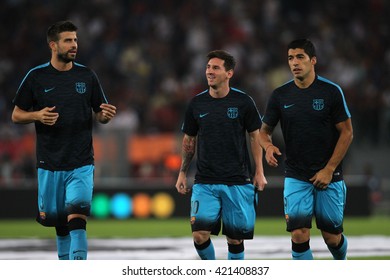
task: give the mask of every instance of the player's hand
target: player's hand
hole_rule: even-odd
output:
[[[317,172],[310,180],[313,184],[316,187],[320,189],[326,189],[331,181],[333,176],[333,170],[332,170],[329,168],[324,168]]]
[[[100,114],[100,122],[105,123],[109,122],[116,114],[116,107],[113,105],[104,103],[100,105],[100,107],[102,110]]]
[[[275,145],[271,145],[267,147],[265,157],[268,165],[269,165],[273,167],[277,167],[278,165],[278,161],[275,156],[276,155],[280,156],[281,154],[281,153],[278,147],[274,146]]]
[[[55,112],[54,111],[56,107],[54,106],[52,107],[46,107],[41,110],[37,112],[38,116],[38,120],[43,124],[51,126],[55,124],[59,116],[59,113]]]
[[[184,195],[190,192],[191,190],[191,188],[187,186],[187,180],[186,176],[184,172],[180,172],[175,186],[176,188],[179,193]]]
[[[267,183],[268,183],[263,173],[256,173],[253,179],[253,183],[257,190],[259,191],[263,191]]]

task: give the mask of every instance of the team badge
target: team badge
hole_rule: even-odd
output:
[[[312,102],[313,109],[319,111],[323,109],[324,107],[324,99],[313,99],[313,104]]]
[[[46,218],[46,213],[44,212],[39,212],[39,215],[41,220],[45,220]]]
[[[229,118],[234,119],[238,117],[238,108],[234,107],[229,108],[227,110],[227,114]]]
[[[84,94],[86,91],[86,83],[84,82],[76,82],[75,85],[76,91],[81,94]]]

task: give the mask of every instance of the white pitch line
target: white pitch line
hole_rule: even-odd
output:
[[[106,239],[89,239],[88,244],[89,248],[88,259],[93,260],[185,260],[199,259],[193,246],[193,240],[189,237],[181,238],[156,238],[124,239],[120,238]],[[0,242],[0,260],[53,260],[57,258],[54,240],[40,239],[2,239]],[[289,236],[274,237],[270,236],[255,236],[254,240],[245,240],[245,253],[246,259],[291,259],[291,245]],[[390,236],[353,236],[347,237],[349,246],[348,257],[390,256]],[[312,237],[310,244],[315,258],[330,259],[331,256],[321,237]],[[217,259],[226,259],[227,255],[227,246],[225,237],[220,236],[218,237],[212,237]]]

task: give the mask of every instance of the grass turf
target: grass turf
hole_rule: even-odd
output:
[[[108,219],[102,220],[90,218],[87,225],[88,233],[88,238],[130,238],[153,237],[176,237],[191,236],[191,232],[189,220],[185,218],[165,219],[132,219],[122,220]],[[53,238],[55,233],[54,229],[41,226],[32,219],[30,220],[0,220],[0,238]],[[344,231],[347,236],[372,235],[381,235],[390,236],[390,217],[384,216],[379,217],[346,217],[344,224]],[[289,235],[285,230],[285,223],[283,218],[258,218],[256,224],[255,231],[255,235],[280,236]],[[311,235],[320,235],[319,231],[315,227],[314,221]]]

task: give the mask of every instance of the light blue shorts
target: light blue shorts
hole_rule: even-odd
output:
[[[218,235],[220,231],[222,221],[222,233],[228,237],[234,239],[253,239],[254,228],[256,217],[256,209],[258,200],[256,188],[251,184],[230,186],[221,184],[195,184],[192,189],[191,206],[191,219],[192,231],[201,231],[199,230],[210,231],[213,235]]]
[[[39,211],[37,221],[43,225],[48,226],[62,226],[67,224],[67,216],[70,214],[81,214],[89,216],[92,198],[93,188],[93,183],[94,165],[87,165],[68,171],[51,171],[39,168],[38,171],[38,207]]]
[[[346,186],[343,180],[335,182],[329,184],[327,188],[323,190],[314,187],[312,183],[299,180],[292,178],[285,178],[284,187],[284,209],[287,226],[287,231],[291,231],[300,228],[312,228],[312,220],[315,216],[317,227],[319,229],[331,233],[337,234],[343,232],[343,224],[344,212],[346,201]]]

